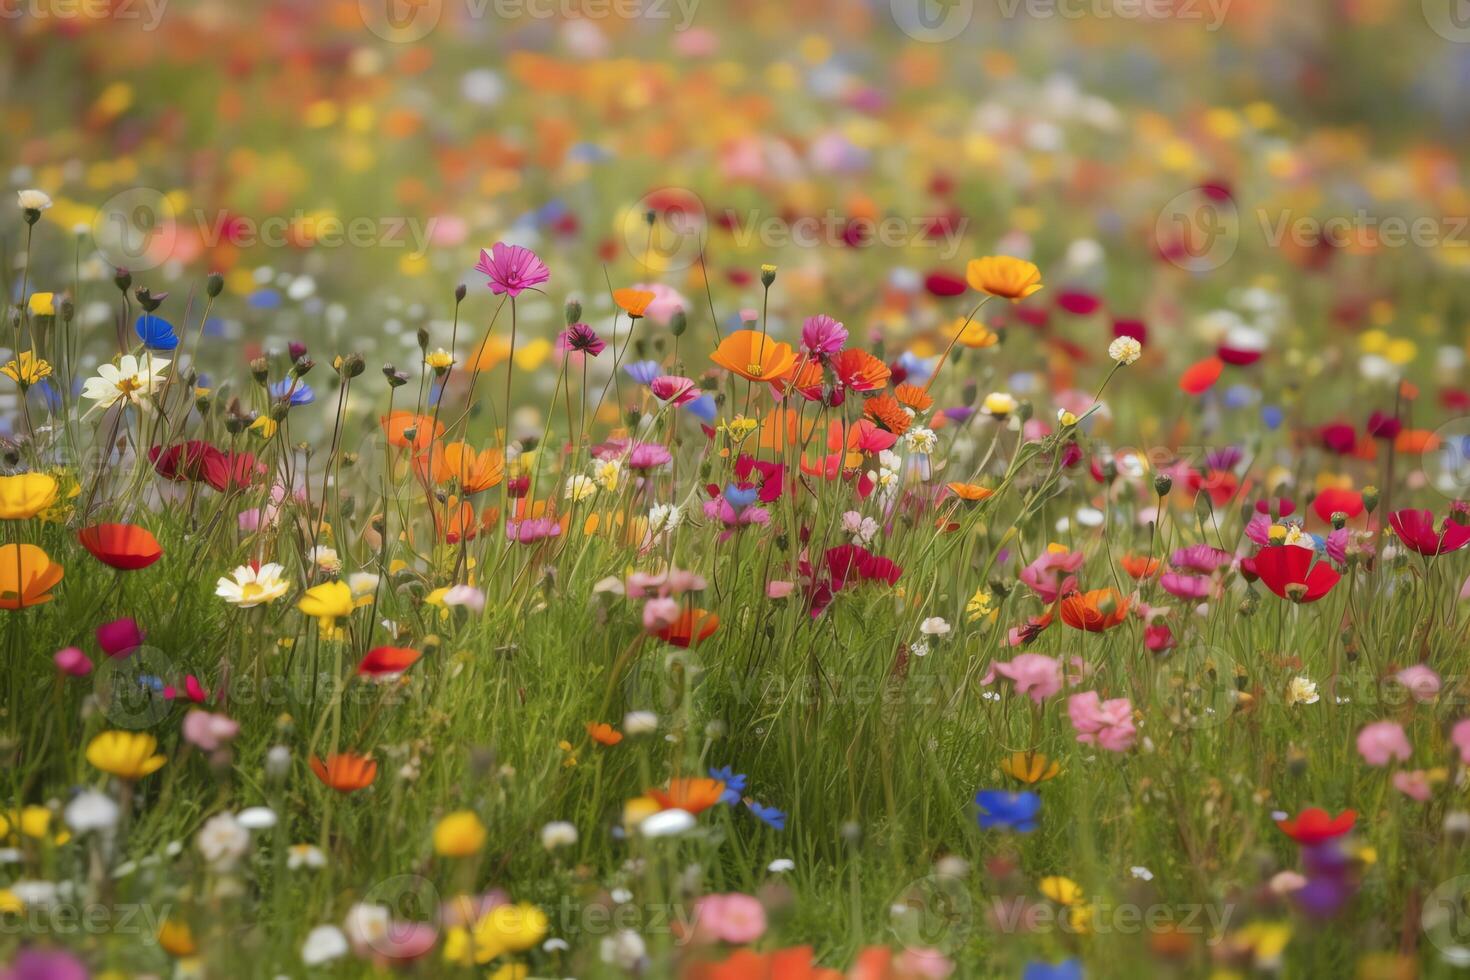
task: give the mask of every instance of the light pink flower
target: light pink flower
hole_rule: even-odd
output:
[[[1434,670],[1423,664],[1416,664],[1399,671],[1395,676],[1396,681],[1406,689],[1415,700],[1421,703],[1433,702],[1441,688],[1441,679]]]
[[[766,911],[760,901],[750,896],[738,893],[702,896],[695,904],[694,911],[697,934],[709,941],[721,941],[737,945],[753,943],[763,935],[767,927]]]
[[[1462,764],[1470,767],[1470,718],[1466,718],[1455,723],[1451,730],[1451,740],[1459,751]]]
[[[239,723],[224,715],[197,709],[193,709],[186,713],[182,726],[182,732],[185,740],[205,752],[214,752],[237,736],[240,729]]]
[[[1364,761],[1373,766],[1386,766],[1393,760],[1407,761],[1411,754],[1411,745],[1400,723],[1388,720],[1368,724],[1361,729],[1357,737],[1357,748]]]
[[[1136,729],[1132,716],[1133,710],[1129,699],[1121,698],[1102,701],[1094,690],[1073,695],[1067,700],[1068,715],[1077,733],[1077,741],[1086,744],[1095,744],[1109,751],[1122,752],[1131,748],[1136,737]]]
[[[646,632],[652,633],[665,628],[676,622],[680,615],[680,607],[677,600],[667,597],[649,599],[644,606],[642,615],[643,625]]]
[[[1075,590],[1077,586],[1077,579],[1074,573],[1081,567],[1084,557],[1082,553],[1048,551],[1019,572],[1019,579],[1031,588],[1044,602],[1049,604],[1056,601],[1059,595]]]
[[[57,651],[53,656],[54,663],[59,670],[73,677],[81,677],[86,676],[93,670],[93,664],[83,651],[75,647],[68,647]]]
[[[1026,695],[1038,704],[1060,691],[1063,683],[1062,666],[1057,660],[1044,654],[1024,653],[1007,662],[1003,661],[994,661],[982,681],[983,686],[993,683],[997,674],[1013,681],[1016,693]]]
[[[1405,795],[1419,802],[1427,802],[1431,795],[1432,787],[1427,773],[1423,770],[1415,770],[1411,771],[1401,770],[1392,775],[1392,784],[1399,791]]]

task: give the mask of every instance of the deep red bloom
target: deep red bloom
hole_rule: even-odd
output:
[[[1356,446],[1357,438],[1356,431],[1352,425],[1345,423],[1334,423],[1322,427],[1319,431],[1319,436],[1323,447],[1338,455],[1345,455],[1351,453]]]
[[[125,658],[139,648],[144,643],[144,633],[133,618],[121,618],[101,624],[96,630],[96,636],[99,646],[107,656],[114,658]]]
[[[358,666],[358,674],[379,677],[403,673],[421,657],[421,653],[415,649],[389,646],[381,646],[369,650],[363,657]]]
[[[1262,548],[1252,560],[1252,571],[1271,591],[1280,597],[1299,602],[1314,602],[1326,595],[1340,579],[1340,574],[1326,561],[1314,561],[1315,553],[1312,549],[1291,545],[1276,545]]]
[[[1379,411],[1374,411],[1370,416],[1366,425],[1366,430],[1369,435],[1375,438],[1391,441],[1397,438],[1403,427],[1402,421],[1393,416],[1386,415]]]
[[[1470,543],[1470,526],[1460,524],[1450,520],[1445,521],[1442,531],[1435,532],[1432,512],[1426,509],[1411,509],[1406,508],[1394,512],[1389,519],[1389,524],[1400,539],[1406,546],[1422,555],[1434,556],[1455,551]]]
[[[937,269],[926,276],[925,283],[926,290],[936,297],[948,297],[963,294],[967,288],[967,284],[963,276],[941,269]]]
[[[1330,816],[1327,811],[1317,807],[1310,807],[1301,811],[1295,819],[1285,819],[1277,821],[1277,826],[1298,843],[1306,845],[1315,845],[1348,833],[1355,826],[1356,812],[1350,809],[1342,812],[1335,818]]]
[[[153,446],[149,451],[149,458],[158,474],[174,482],[203,482],[220,492],[252,485],[265,470],[251,453],[227,453],[202,440],[190,440],[170,447]]]
[[[98,560],[112,567],[122,570],[138,570],[153,564],[162,554],[162,549],[154,536],[145,528],[135,525],[116,523],[107,523],[85,528],[78,532],[79,542]]]

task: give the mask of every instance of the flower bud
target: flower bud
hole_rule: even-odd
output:
[[[1361,495],[1366,513],[1372,513],[1376,508],[1379,502],[1380,496],[1380,492],[1376,486],[1368,486],[1363,488]]]
[[[581,303],[574,299],[569,299],[565,305],[565,322],[568,327],[581,321],[583,309]]]
[[[116,268],[113,280],[116,287],[121,291],[125,293],[131,287],[132,281],[131,273],[127,269],[122,267]]]
[[[1173,483],[1172,477],[1167,474],[1160,474],[1154,478],[1154,486],[1156,493],[1159,497],[1163,497],[1168,496],[1172,489]]]
[[[457,285],[454,292],[455,300],[457,304],[463,302],[467,294],[467,287],[462,283]]]
[[[218,272],[211,272],[206,279],[206,294],[211,299],[216,298],[222,293],[224,286],[224,277]]]
[[[256,383],[262,386],[266,385],[269,373],[269,364],[266,358],[262,356],[252,359],[250,363],[250,368],[252,376]]]
[[[760,279],[763,286],[769,288],[775,280],[777,271],[777,266],[770,264],[765,264],[760,267]]]
[[[670,319],[670,332],[676,337],[682,336],[685,332],[687,328],[687,316],[683,310],[679,309],[674,312]]]

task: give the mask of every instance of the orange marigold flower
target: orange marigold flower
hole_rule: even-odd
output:
[[[758,331],[740,330],[727,335],[711,355],[711,361],[750,381],[769,382],[780,378],[793,367],[797,358],[791,346],[773,339]]]
[[[52,561],[43,549],[27,543],[13,543],[0,546],[0,609],[15,610],[48,602],[53,598],[49,591],[63,578],[64,570],[62,566]]]
[[[933,405],[934,400],[923,387],[907,383],[897,385],[894,391],[894,396],[901,404],[918,412],[925,412]]]
[[[1132,579],[1139,580],[1153,577],[1159,571],[1161,564],[1160,559],[1127,554],[1119,558],[1119,565]]]
[[[604,722],[587,722],[586,727],[587,734],[595,741],[604,746],[612,746],[621,742],[624,736],[609,724]]]
[[[671,779],[667,789],[649,789],[646,794],[657,801],[662,809],[682,809],[696,815],[720,802],[726,786],[722,781],[704,777]]]
[[[380,423],[391,445],[400,448],[407,448],[411,445],[417,452],[427,449],[432,442],[442,436],[445,430],[444,423],[436,421],[433,417],[405,410],[397,410],[380,418]]]
[[[1069,626],[1091,632],[1101,632],[1120,624],[1125,619],[1129,606],[1129,600],[1112,588],[1103,588],[1082,593],[1076,592],[1071,593],[1061,599],[1060,612],[1062,620]]]
[[[329,755],[325,761],[314,755],[310,761],[311,768],[321,782],[335,791],[345,794],[365,788],[374,782],[377,772],[377,762],[372,757],[349,752]]]
[[[636,319],[644,316],[648,307],[656,297],[652,291],[627,288],[615,289],[612,294],[614,303],[631,317]]]
[[[975,290],[1015,302],[1030,296],[1043,288],[1040,269],[1031,262],[1007,256],[990,256],[972,260],[967,264],[966,277],[968,284]]]
[[[888,395],[881,395],[868,399],[864,405],[864,415],[890,432],[901,435],[908,430],[912,424],[913,419],[895,397]]]

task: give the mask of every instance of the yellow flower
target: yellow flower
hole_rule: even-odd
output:
[[[1060,904],[1071,907],[1081,906],[1085,899],[1082,889],[1077,883],[1066,877],[1058,875],[1043,877],[1038,884],[1039,891],[1046,897]]]
[[[32,316],[55,316],[54,292],[38,292],[31,295],[29,302],[29,311]]]
[[[0,520],[20,520],[32,518],[52,505],[58,495],[58,483],[54,477],[40,473],[25,473],[0,477]]]
[[[157,935],[158,944],[165,952],[177,958],[193,956],[197,951],[197,946],[190,928],[187,924],[168,918],[160,925]]]
[[[0,889],[0,914],[18,914],[24,910],[24,903],[13,892],[8,889]]]
[[[448,814],[438,822],[433,832],[433,847],[440,856],[456,858],[470,856],[480,851],[485,843],[487,835],[486,828],[474,812],[465,809]]]
[[[1000,768],[1004,773],[1024,783],[1033,784],[1049,780],[1060,774],[1061,770],[1059,763],[1038,752],[1015,752],[1001,761]]]
[[[643,819],[661,810],[661,806],[654,798],[647,796],[639,796],[626,802],[623,809],[622,820],[625,827],[631,828],[637,826]]]
[[[49,834],[54,813],[46,807],[38,805],[28,805],[22,809],[15,821],[21,834],[34,839],[45,839]],[[58,845],[64,844],[71,838],[69,833],[64,829],[55,835],[53,842]]]
[[[299,601],[297,608],[305,615],[322,620],[329,624],[336,619],[350,615],[354,607],[354,599],[350,588],[345,582],[334,581],[321,584],[308,589]]]
[[[975,290],[1015,301],[1028,297],[1042,289],[1041,274],[1037,266],[1028,261],[1006,256],[993,256],[972,260],[967,264],[966,275],[968,284]]]
[[[454,364],[454,359],[452,354],[443,348],[439,348],[426,354],[424,360],[425,365],[437,371],[446,370]]]
[[[107,731],[96,736],[87,747],[85,755],[88,762],[97,769],[128,781],[138,780],[156,771],[164,765],[167,760],[162,754],[156,754],[157,741],[154,736],[144,733],[120,731]]]
[[[480,918],[471,929],[457,928],[450,930],[446,938],[444,950],[445,959],[462,965],[485,964],[507,953],[520,952],[534,947],[545,935],[548,923],[545,913],[536,905],[524,903],[498,906]]]
[[[263,440],[269,440],[275,435],[278,425],[276,421],[265,415],[260,415],[248,428]]]
[[[15,381],[23,388],[27,388],[52,374],[52,366],[46,361],[38,357],[31,351],[22,351],[17,359],[12,359],[0,367],[0,372]]]
[[[1237,931],[1234,936],[1236,943],[1252,951],[1255,965],[1259,968],[1269,969],[1278,964],[1292,935],[1292,925],[1287,922],[1278,922],[1256,921]]]
[[[987,348],[998,344],[1000,340],[999,334],[989,329],[985,324],[972,319],[956,318],[944,328],[944,332],[960,344],[973,349]]]

